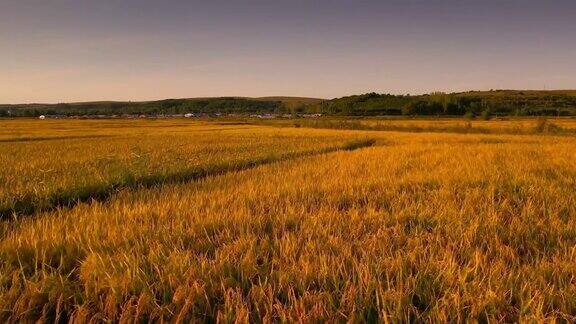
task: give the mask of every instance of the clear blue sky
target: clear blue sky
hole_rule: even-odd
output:
[[[576,0],[488,0],[425,0],[363,1],[359,0],[271,1],[97,0],[0,0],[0,103],[85,101],[90,100],[143,100],[178,97],[291,95],[329,98],[367,92],[414,93],[499,88],[561,89],[576,88]]]

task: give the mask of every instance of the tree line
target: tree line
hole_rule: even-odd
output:
[[[232,113],[261,113],[280,112],[282,103],[278,101],[257,100],[240,98],[209,98],[205,99],[170,99],[157,101],[141,102],[98,102],[76,103],[46,104],[14,105],[0,105],[0,117],[32,117],[43,115],[76,116],[103,115],[107,116],[128,114],[129,115],[170,115],[175,114],[198,113],[216,114],[217,113],[227,114]]]
[[[368,93],[327,100],[320,100],[308,103],[296,103],[286,100],[264,100],[232,97],[197,99],[172,99],[144,102],[100,102],[78,103],[46,104],[0,105],[0,117],[33,117],[41,115],[55,115],[68,116],[141,114],[152,115],[193,113],[222,114],[289,113],[293,114],[312,113],[321,113],[327,115],[354,116],[379,116],[388,115],[421,116],[480,116],[486,118],[493,116],[565,116],[576,115],[576,91],[538,91],[497,90],[493,91],[474,91],[449,94],[438,92],[422,95],[403,95]]]
[[[439,92],[423,95],[399,95],[371,93],[345,97],[323,102],[314,108],[320,112],[336,115],[357,116],[392,115],[417,116],[481,116],[485,118],[496,115],[501,116],[563,116],[576,115],[576,91],[559,92],[555,91],[548,92],[542,91],[519,91],[503,90],[497,91],[455,93],[449,94]]]

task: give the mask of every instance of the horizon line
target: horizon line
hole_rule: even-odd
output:
[[[448,92],[444,91],[432,91],[425,93],[411,94],[413,93],[402,93],[382,92],[370,91],[361,93],[339,96],[341,97],[325,98],[291,95],[284,95],[248,96],[229,95],[215,96],[183,97],[168,97],[146,100],[127,100],[105,99],[97,100],[75,101],[41,102],[36,102],[0,103],[0,106],[38,105],[80,104],[91,103],[138,103],[153,102],[169,100],[190,100],[213,99],[225,98],[244,99],[256,99],[279,98],[300,99],[331,100],[348,97],[374,93],[379,94],[385,94],[397,96],[422,96],[431,95],[436,93],[453,94],[458,94],[474,92],[488,92],[511,91],[547,92],[565,92],[576,91],[576,88],[552,89],[519,89],[509,88],[507,89],[469,90]]]

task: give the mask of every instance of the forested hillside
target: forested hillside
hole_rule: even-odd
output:
[[[413,96],[403,95],[378,94],[374,93],[345,97],[324,102],[315,107],[316,111],[336,115],[358,116],[389,115],[438,115],[459,116],[467,114],[472,115],[517,115],[521,116],[538,115],[576,115],[576,91],[532,91],[498,90],[482,92],[476,91],[447,94],[438,92],[430,94]]]
[[[201,113],[243,113],[276,112],[280,110],[282,103],[279,101],[225,97],[220,98],[180,99],[170,99],[157,101],[139,102],[98,102],[76,103],[46,104],[2,105],[0,105],[0,116],[37,116],[42,114],[71,116],[76,115],[80,116],[87,115],[110,115],[133,114],[147,114],[151,115],[168,114]]]
[[[42,115],[58,115],[67,116],[140,114],[153,115],[195,113],[218,114],[245,114],[266,113],[285,114],[321,113],[327,115],[352,116],[375,116],[394,115],[417,116],[480,116],[487,117],[495,115],[502,116],[536,116],[540,115],[557,116],[576,115],[576,91],[570,90],[544,91],[495,90],[493,91],[475,91],[447,94],[438,92],[424,95],[400,95],[371,93],[326,100],[310,98],[284,97],[244,98],[231,97],[215,98],[178,99],[142,102],[103,102],[43,104],[0,105],[0,117],[30,117]]]

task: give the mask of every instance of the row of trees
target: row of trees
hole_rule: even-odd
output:
[[[174,99],[146,102],[103,102],[45,105],[0,105],[0,117],[15,116],[62,115],[66,116],[79,115],[165,114],[206,113],[234,113],[243,114],[266,113],[320,113],[328,115],[357,116],[396,115],[413,116],[417,115],[428,116],[481,116],[488,118],[493,115],[516,115],[520,116],[541,115],[576,115],[576,91],[504,91],[470,92],[449,94],[438,92],[418,96],[369,93],[322,101],[300,101],[264,100],[228,97],[224,98],[190,99]]]
[[[423,116],[460,116],[464,115],[471,116],[481,116],[488,119],[493,115],[515,115],[519,116],[542,115],[576,115],[576,93],[560,95],[558,94],[510,92],[503,93],[495,92],[475,92],[452,94],[447,94],[439,92],[418,96],[381,94],[371,93],[363,95],[345,97],[325,102],[318,106],[308,109],[329,114],[353,116],[388,115]]]

